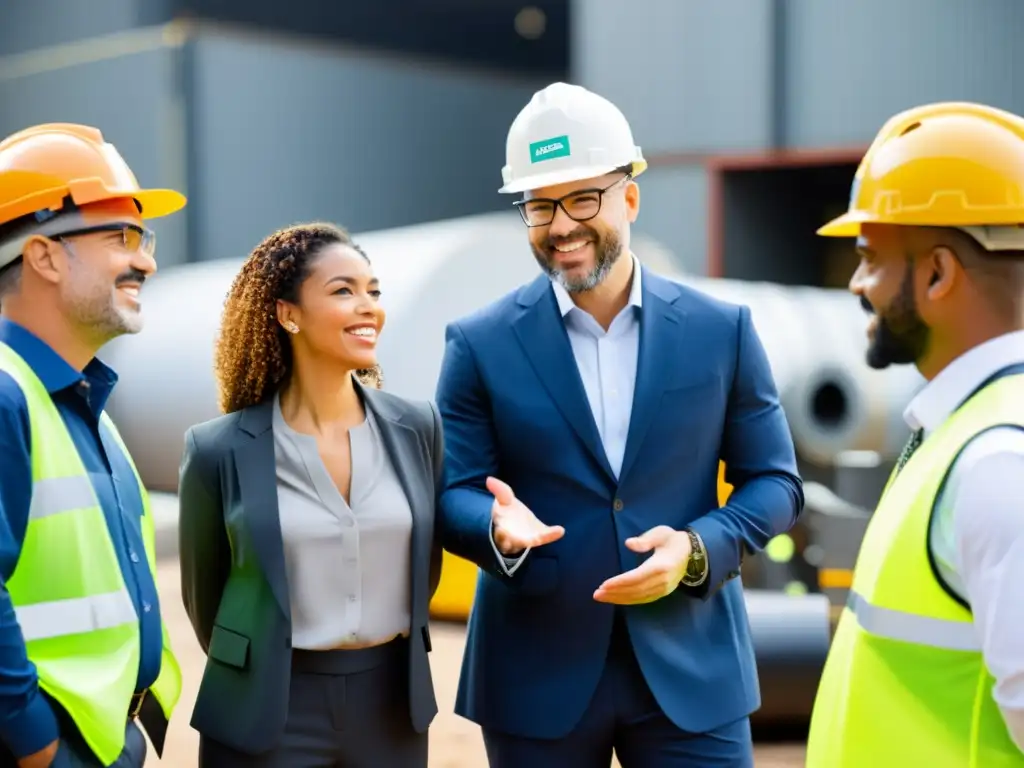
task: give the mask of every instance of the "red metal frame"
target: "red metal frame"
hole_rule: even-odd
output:
[[[868,146],[817,149],[788,149],[765,152],[710,155],[691,153],[663,153],[650,158],[650,167],[668,167],[686,165],[703,165],[707,175],[707,275],[711,277],[724,277],[724,223],[723,182],[725,172],[743,170],[765,170],[859,163]]]

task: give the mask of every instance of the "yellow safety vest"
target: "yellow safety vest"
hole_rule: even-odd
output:
[[[0,368],[18,383],[27,401],[31,434],[33,488],[29,519],[18,564],[7,586],[25,642],[28,656],[36,667],[40,687],[62,705],[77,725],[85,741],[104,765],[113,764],[123,749],[128,710],[136,685],[140,659],[139,620],[122,574],[103,513],[85,467],[57,409],[41,381],[23,359],[8,346],[0,342]],[[151,690],[168,719],[181,694],[181,673],[164,626],[161,671]],[[142,531],[150,570],[155,574],[155,533],[149,498],[135,470],[144,505]],[[104,412],[102,422],[116,438],[134,471],[135,467],[112,421]]]
[[[998,768],[1024,766],[1024,755],[1014,745],[992,696],[994,680],[985,665],[970,610],[951,597],[936,578],[929,560],[928,536],[933,507],[954,460],[972,438],[995,426],[1024,426],[1024,375],[1004,377],[983,388],[926,439],[900,473],[893,475],[868,526],[857,561],[849,599],[841,617],[821,679],[811,721],[806,766],[812,768]]]

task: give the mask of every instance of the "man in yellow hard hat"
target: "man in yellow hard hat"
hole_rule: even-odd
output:
[[[147,744],[135,721],[141,722],[160,754],[170,714],[180,694],[181,676],[161,620],[155,581],[154,529],[147,496],[130,457],[104,407],[118,377],[95,357],[101,346],[117,336],[141,330],[140,289],[155,269],[154,236],[143,220],[172,213],[186,205],[184,196],[169,190],[143,190],[115,148],[94,128],[69,124],[48,124],[27,129],[0,141],[0,575],[4,588],[0,593],[0,766],[112,766],[142,768]]]
[[[905,412],[912,434],[865,533],[850,592],[821,681],[811,723],[807,763],[810,768],[962,768],[1024,766],[1024,349],[1024,118],[977,104],[942,102],[897,114],[882,129],[857,170],[848,212],[818,231],[825,236],[856,237],[860,263],[849,285],[870,313],[868,363],[877,369],[893,364],[914,364],[928,381]]]

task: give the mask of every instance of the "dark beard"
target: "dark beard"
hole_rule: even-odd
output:
[[[569,294],[592,290],[606,279],[616,261],[621,257],[623,248],[616,232],[610,231],[602,237],[590,228],[581,226],[568,235],[559,237],[549,237],[540,250],[537,246],[532,247],[536,261],[542,270],[553,280],[557,281]],[[556,245],[577,239],[581,236],[585,236],[593,242],[596,257],[594,267],[583,277],[570,280],[555,264],[550,252]]]
[[[920,360],[926,351],[930,330],[918,314],[913,289],[912,264],[908,264],[908,268],[896,298],[884,312],[876,313],[871,304],[862,295],[861,304],[865,310],[878,316],[874,337],[869,344],[866,354],[866,362],[871,368],[881,370],[891,365],[914,364]]]

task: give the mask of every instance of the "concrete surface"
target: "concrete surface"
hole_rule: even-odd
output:
[[[478,728],[473,724],[452,714],[453,705],[464,644],[464,631],[461,625],[436,623],[432,630],[433,649],[431,660],[440,711],[431,728],[429,768],[488,768]],[[169,766],[173,768],[195,768],[199,736],[188,726],[192,708],[206,659],[195,640],[181,601],[178,564],[174,559],[164,559],[158,567],[158,583],[162,612],[171,636],[173,647],[182,667],[184,682],[183,695],[170,725],[166,750],[162,762],[151,754],[146,767]],[[803,765],[804,747],[797,745],[768,745],[757,748],[757,768],[798,768]]]

